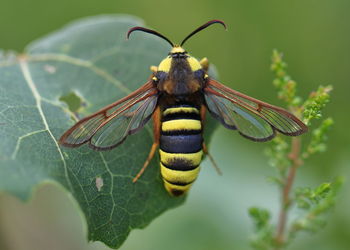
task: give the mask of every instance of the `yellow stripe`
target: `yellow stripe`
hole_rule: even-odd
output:
[[[181,186],[172,184],[169,183],[164,180],[164,185],[167,191],[171,194],[172,194],[172,190],[180,190],[184,192],[188,191],[192,185],[192,183],[185,186]]]
[[[190,56],[187,59],[188,64],[189,62],[189,66],[190,66],[192,71],[195,71],[203,68],[202,67],[200,64],[198,60],[193,57]]]
[[[166,58],[163,60],[161,62],[158,67],[158,71],[162,71],[168,73],[170,70],[171,66],[172,58],[166,57],[168,58]]]
[[[172,120],[163,122],[162,125],[162,131],[185,130],[200,130],[201,128],[201,123],[199,120],[185,119],[178,119],[176,120]]]
[[[183,112],[186,113],[195,113],[199,114],[199,113],[198,109],[197,109],[193,107],[176,107],[174,108],[170,108],[166,109],[163,113],[163,115],[167,115],[170,114]]]
[[[162,162],[167,165],[171,165],[171,163],[177,159],[188,161],[190,165],[195,166],[199,165],[201,163],[202,157],[202,150],[199,151],[195,153],[169,153],[165,152],[160,149],[159,151],[160,153],[160,158]]]
[[[161,174],[166,181],[172,182],[189,183],[194,181],[197,177],[200,169],[200,167],[198,167],[192,170],[185,171],[177,170],[173,170],[166,167],[161,163],[160,162],[161,168]]]

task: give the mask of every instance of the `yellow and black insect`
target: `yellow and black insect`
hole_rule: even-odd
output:
[[[144,165],[134,179],[134,183],[140,177],[153,157],[159,145],[160,163],[160,168],[166,190],[174,196],[179,196],[187,192],[198,175],[203,153],[208,154],[202,135],[203,131],[205,116],[207,110],[228,129],[237,130],[243,136],[254,141],[266,141],[271,139],[276,135],[276,131],[289,136],[297,136],[307,131],[307,127],[296,117],[284,109],[271,105],[240,93],[221,84],[210,77],[207,73],[209,64],[206,58],[199,61],[190,55],[181,47],[191,36],[213,24],[218,23],[226,27],[223,21],[217,20],[212,20],[197,28],[184,39],[180,45],[173,44],[169,39],[156,31],[140,27],[131,28],[127,34],[127,38],[133,31],[140,31],[152,34],[162,38],[168,42],[172,47],[169,55],[156,66],[151,67],[152,74],[149,80],[140,88],[118,101],[81,120],[63,134],[60,140],[60,144],[70,147],[77,147],[87,143],[95,150],[110,150],[121,144],[127,136],[135,133],[141,129],[152,117],[154,125],[154,141],[148,157]]]

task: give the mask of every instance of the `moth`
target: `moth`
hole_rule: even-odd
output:
[[[127,96],[107,106],[95,113],[81,120],[63,134],[59,141],[61,145],[69,147],[78,147],[86,143],[95,150],[111,150],[124,142],[127,136],[135,133],[144,127],[152,117],[154,130],[154,141],[148,156],[142,168],[132,181],[136,182],[140,178],[158,149],[160,157],[160,170],[165,189],[173,196],[179,196],[185,194],[190,188],[198,175],[203,154],[209,154],[203,138],[204,121],[207,111],[225,127],[231,130],[236,130],[244,137],[253,141],[261,142],[271,140],[277,132],[289,136],[297,136],[307,132],[307,126],[295,116],[286,110],[253,98],[229,88],[215,80],[208,75],[209,61],[205,58],[199,61],[188,53],[183,47],[184,43],[191,37],[200,31],[214,24],[220,24],[226,28],[225,22],[218,20],[211,20],[196,29],[183,39],[179,45],[173,43],[163,35],[153,30],[142,27],[132,27],[127,34],[127,39],[135,31],[145,32],[160,37],[169,43],[172,47],[167,57],[162,60],[158,66],[151,66],[152,75],[145,84]]]

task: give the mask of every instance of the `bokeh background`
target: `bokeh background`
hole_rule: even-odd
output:
[[[212,27],[192,38],[185,46],[197,58],[206,57],[216,65],[222,82],[242,92],[274,104],[282,104],[276,97],[276,92],[271,83],[273,76],[269,69],[272,50],[276,48],[283,52],[289,66],[288,71],[299,84],[299,94],[305,97],[320,84],[332,84],[334,89],[330,103],[324,111],[325,116],[332,116],[336,123],[329,135],[329,147],[326,153],[315,156],[298,171],[296,185],[313,187],[322,182],[330,181],[339,174],[349,178],[350,148],[349,116],[350,70],[350,0],[248,0],[244,1],[228,0],[179,0],[175,1],[157,0],[102,0],[65,0],[57,1],[35,0],[0,0],[0,48],[20,51],[31,41],[61,27],[68,22],[81,17],[109,13],[127,13],[144,19],[147,25],[163,33],[173,40],[178,41],[199,25],[211,19],[222,19],[228,24],[228,33],[220,27]],[[279,194],[276,187],[266,181],[266,177],[273,175],[274,171],[268,164],[263,152],[267,145],[263,143],[253,143],[220,126],[216,131],[210,144],[211,151],[225,175],[218,176],[208,161],[204,162],[200,177],[189,194],[187,201],[183,206],[165,213],[150,224],[145,230],[133,230],[121,249],[181,249],[185,250],[208,249],[250,249],[249,242],[253,228],[246,209],[252,206],[268,207],[276,216],[279,206]],[[41,185],[37,190],[32,200],[25,204],[6,194],[0,194],[0,250],[83,249],[108,249],[101,243],[87,243],[86,238],[86,226],[74,200],[61,189],[53,185]],[[345,184],[335,208],[329,218],[327,227],[316,234],[302,233],[288,249],[336,249],[350,249],[349,184]]]

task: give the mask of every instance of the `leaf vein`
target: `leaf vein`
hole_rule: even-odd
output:
[[[22,59],[18,62],[20,63],[20,67],[27,84],[31,91],[34,97],[39,114],[41,116],[45,129],[46,130],[47,130],[55,145],[62,161],[64,168],[65,174],[69,186],[72,190],[72,185],[69,178],[68,174],[67,165],[62,152],[59,146],[57,141],[50,130],[49,126],[43,111],[41,103],[42,101],[41,97],[33,80],[27,63],[24,59]]]
[[[119,46],[115,46],[117,47],[113,47],[109,49],[102,51],[99,55],[94,57],[89,60],[94,63],[95,63],[100,60],[105,58],[106,57],[111,56],[115,54],[116,54],[121,51],[121,47]]]
[[[79,120],[77,116],[74,112],[71,111],[67,108],[63,106],[58,104],[59,103],[54,102],[42,97],[41,99],[42,101],[52,105],[61,109],[72,117],[75,121],[76,123]]]
[[[100,154],[100,155],[103,162],[106,168],[106,169],[110,175],[111,179],[111,184],[110,193],[112,200],[113,206],[111,210],[110,216],[109,217],[111,221],[112,217],[112,216],[116,205],[113,194],[114,181],[114,177],[112,172],[109,167],[109,166],[104,157],[101,151]]]
[[[14,151],[11,156],[11,159],[14,160],[15,160],[17,154],[22,140],[27,137],[40,133],[48,131],[45,129],[41,129],[43,130],[39,130],[28,133],[19,137],[18,138]]]
[[[93,64],[92,62],[78,58],[62,54],[46,53],[48,54],[42,54],[30,55],[28,56],[28,60],[33,61],[59,61],[69,63],[78,66],[84,67],[89,69],[98,75],[114,85],[127,94],[128,94],[132,91],[129,89],[123,84],[109,73]]]

